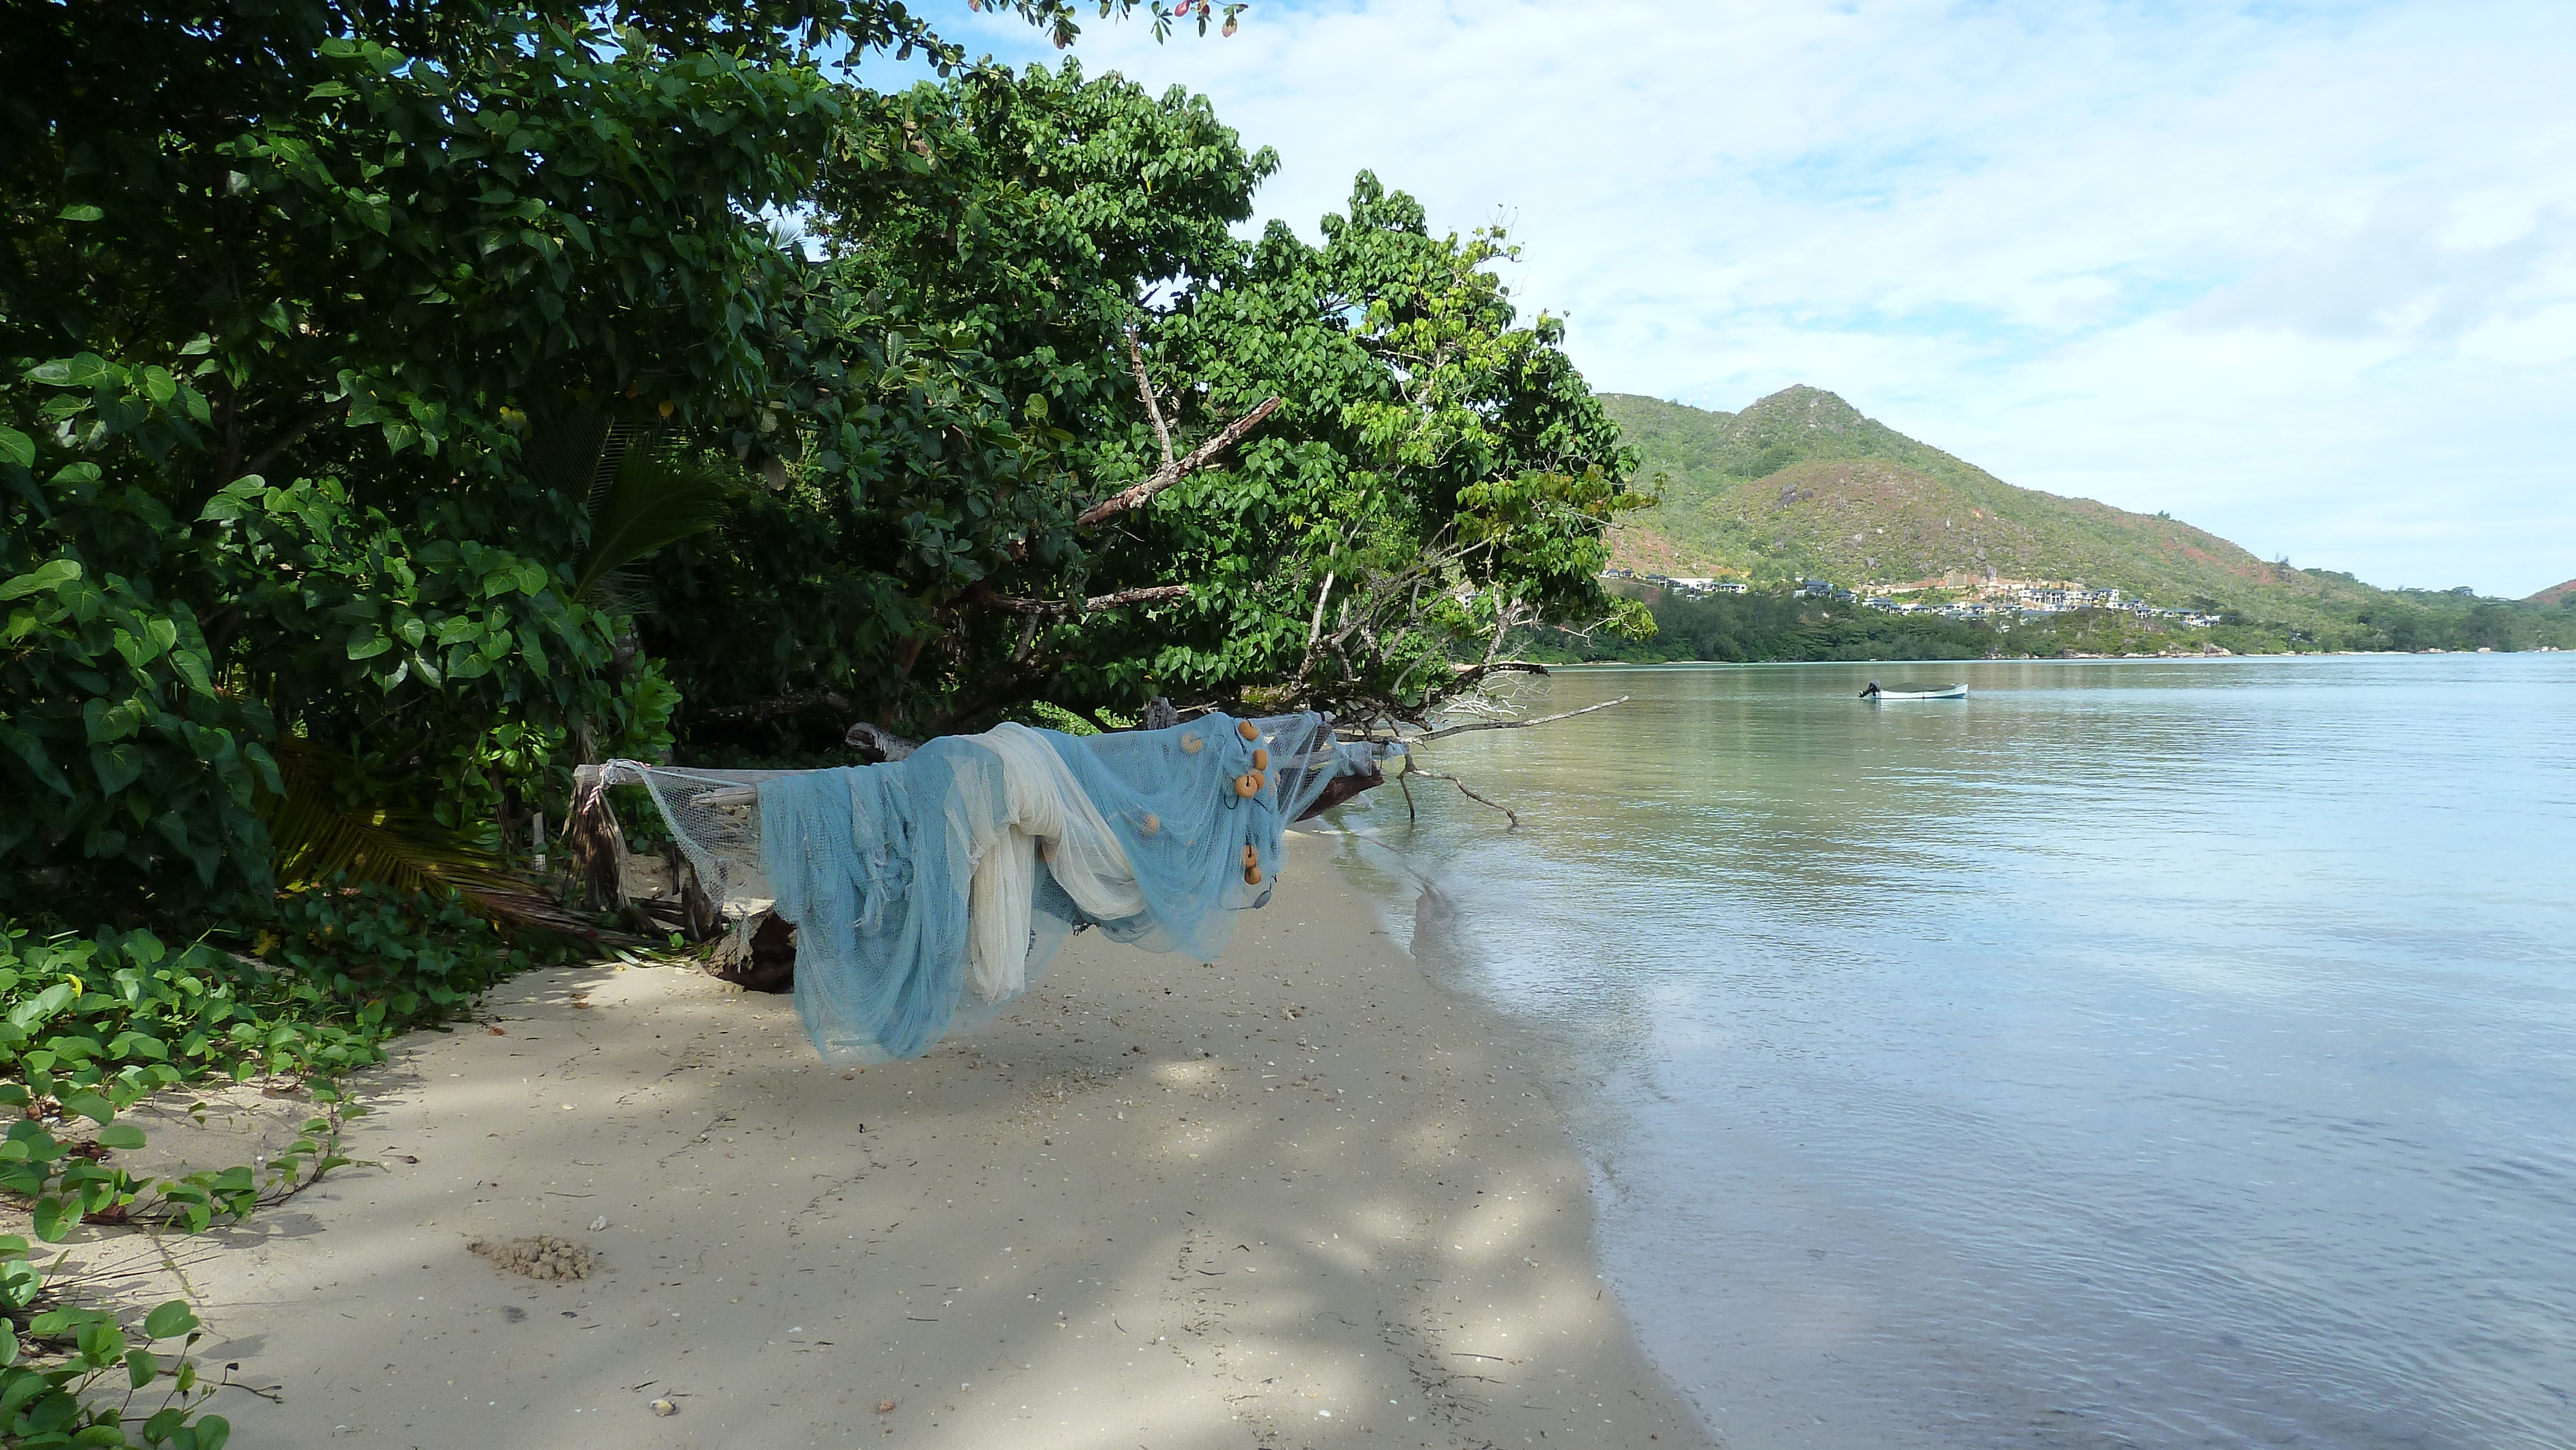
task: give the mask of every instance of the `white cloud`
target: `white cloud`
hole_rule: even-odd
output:
[[[1078,49],[1088,66],[1206,92],[1249,142],[1277,147],[1285,164],[1261,204],[1309,233],[1363,166],[1422,199],[1439,225],[1508,221],[1527,258],[1513,279],[1526,304],[1573,316],[1572,349],[1596,385],[1730,409],[1789,382],[1809,381],[2019,484],[2175,513],[2257,549],[2391,583],[2460,582],[2517,594],[2576,575],[2576,425],[2565,402],[2576,390],[2576,110],[2563,96],[2576,64],[2576,8],[2556,3],[2198,6],[1876,0],[1668,5],[1348,0],[1315,7],[1256,6],[1238,37],[1153,44],[1138,25],[1097,26]],[[1026,54],[1021,34],[981,32]]]

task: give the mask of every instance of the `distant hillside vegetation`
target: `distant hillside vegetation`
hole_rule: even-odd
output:
[[[2528,597],[2528,602],[2545,605],[2553,605],[2576,601],[2576,579],[2572,579],[2559,585],[2544,589]]]
[[[1811,576],[1851,585],[1961,576],[2076,580],[2092,587],[2112,586],[2160,605],[2224,610],[2297,624],[2342,616],[2381,593],[2347,576],[2263,561],[2227,540],[2175,520],[2015,487],[1975,466],[1875,422],[1832,393],[1801,385],[1773,394],[1736,413],[1713,412],[1635,395],[1603,394],[1600,400],[1645,460],[1641,476],[1666,475],[1664,505],[1631,516],[1612,537],[1615,565],[1671,575],[1736,575],[1761,583]]]

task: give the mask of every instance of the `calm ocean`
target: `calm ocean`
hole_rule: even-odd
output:
[[[1533,684],[1531,714],[1632,694],[1630,704],[1561,724],[1443,741],[1436,764],[1524,813],[1519,833],[1438,782],[1417,782],[1418,826],[1391,787],[1342,812],[1346,866],[1379,886],[1425,963],[1531,1046],[1597,1172],[1603,1257],[1649,1348],[1732,1447],[2576,1447],[2576,655],[2552,655],[1582,670]],[[1867,679],[1972,686],[1967,701],[1865,704],[1852,696]]]

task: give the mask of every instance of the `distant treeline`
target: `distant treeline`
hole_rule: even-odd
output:
[[[2396,592],[2321,627],[2298,628],[2231,615],[2212,629],[2149,623],[2117,610],[2083,610],[1994,625],[1922,615],[1900,615],[1786,591],[1702,597],[1648,590],[1646,597],[1659,633],[1642,641],[1553,630],[1533,631],[1523,645],[1530,657],[1551,662],[1750,662],[1912,660],[2165,652],[2214,644],[2241,654],[2351,650],[2524,650],[2550,646],[2576,649],[2576,601],[2546,605],[2429,591]]]

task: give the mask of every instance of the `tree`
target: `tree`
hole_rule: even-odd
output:
[[[0,689],[0,911],[44,868],[102,915],[172,912],[270,882],[276,862],[316,870],[414,850],[415,875],[490,865],[522,803],[561,802],[576,760],[665,749],[675,717],[693,749],[810,750],[859,718],[927,734],[1047,702],[1090,712],[1167,696],[1419,714],[1493,671],[1512,626],[1606,611],[1590,580],[1631,464],[1564,357],[1555,321],[1514,322],[1500,236],[1432,237],[1415,205],[1366,179],[1324,246],[1232,236],[1274,158],[1245,148],[1199,98],[1060,69],[976,67],[891,0],[722,3],[559,14],[520,4],[321,0],[211,10],[129,2],[45,15],[7,36],[13,90],[0,100]],[[853,60],[925,52],[947,78],[895,94],[860,85]],[[1021,0],[1019,14],[1068,35],[1075,5]],[[624,485],[635,458],[659,460],[664,483]],[[1155,5],[1159,29],[1210,14]]]
[[[573,589],[591,525],[584,490],[537,475],[524,455],[567,419],[602,413],[739,461],[771,430],[782,377],[810,382],[794,353],[807,267],[763,219],[813,200],[826,157],[884,150],[883,113],[842,68],[872,51],[963,58],[892,0],[720,3],[598,11],[417,0],[300,0],[243,8],[128,2],[32,12],[9,30],[0,118],[0,382],[0,686],[0,907],[25,887],[24,865],[61,866],[125,910],[268,882],[261,804],[285,787],[268,747],[290,737],[333,764],[330,788],[353,806],[411,805],[457,826],[546,781],[580,747],[652,750],[675,699],[608,612]],[[1076,8],[1064,0],[1020,0],[1019,13],[1068,37]]]
[[[1637,464],[1562,349],[1563,323],[1543,313],[1524,326],[1496,269],[1518,255],[1499,229],[1434,237],[1418,202],[1361,173],[1346,214],[1325,217],[1320,248],[1274,223],[1241,267],[1185,294],[1156,329],[1155,361],[1196,384],[1173,398],[1181,422],[1223,417],[1254,398],[1279,393],[1288,402],[1233,466],[1176,486],[1137,527],[1124,560],[1168,559],[1193,586],[1177,632],[1110,645],[1102,683],[1272,707],[1311,706],[1418,721],[1507,666],[1502,645],[1524,625],[1601,623],[1652,632],[1643,608],[1600,591],[1604,531],[1617,514],[1652,501],[1626,489]]]

